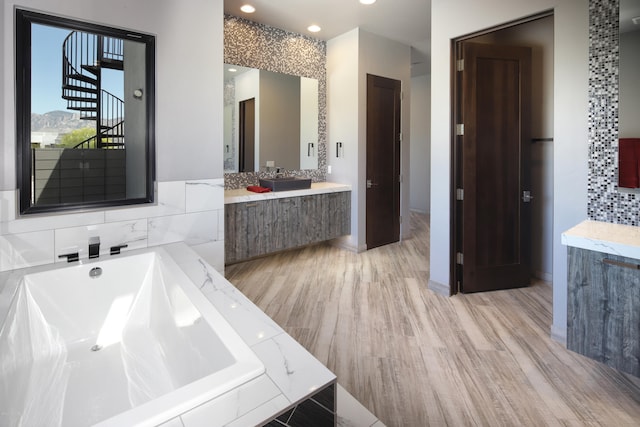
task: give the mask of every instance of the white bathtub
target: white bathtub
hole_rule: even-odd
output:
[[[155,426],[258,376],[264,372],[263,364],[189,279],[166,251],[160,247],[141,252],[61,267],[57,265],[46,271],[25,274],[11,279],[2,294],[11,293],[11,303],[6,314],[0,334],[0,426]],[[98,277],[90,277],[91,270],[98,267],[102,270]]]

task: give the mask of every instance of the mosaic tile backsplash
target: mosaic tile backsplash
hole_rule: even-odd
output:
[[[313,182],[321,182],[326,180],[327,151],[326,140],[326,42],[229,15],[224,16],[224,63],[318,79],[319,126],[318,149],[318,170],[287,170],[282,172],[288,175],[311,178]],[[224,173],[225,189],[235,189],[257,184],[260,177],[275,177],[275,171],[270,172],[262,171],[249,173]]]
[[[640,225],[640,204],[636,194],[618,191],[618,160],[619,54],[619,0],[591,0],[589,4],[589,107],[588,212],[588,219],[636,226]]]

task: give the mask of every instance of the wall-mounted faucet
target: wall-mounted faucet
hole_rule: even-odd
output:
[[[100,253],[100,240],[99,236],[89,237],[89,258],[98,258]]]

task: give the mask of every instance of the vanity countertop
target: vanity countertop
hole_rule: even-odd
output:
[[[280,198],[297,197],[327,193],[338,192],[351,191],[351,185],[328,182],[319,182],[317,183],[312,183],[310,189],[284,191],[261,193],[256,193],[243,189],[225,190],[224,195],[224,204],[240,203]]]
[[[561,234],[561,242],[565,245],[630,258],[640,259],[640,227],[602,222],[600,221],[586,220]]]

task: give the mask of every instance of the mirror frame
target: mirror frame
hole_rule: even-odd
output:
[[[16,79],[16,105],[17,177],[19,205],[19,214],[27,214],[122,206],[154,202],[155,176],[155,36],[57,16],[16,8],[15,13],[16,33],[15,37]],[[52,204],[41,206],[31,203],[32,191],[31,185],[32,169],[31,127],[31,24],[39,24],[81,31],[143,43],[145,47],[145,61],[146,101],[145,148],[146,172],[145,195],[141,197],[88,202]]]

